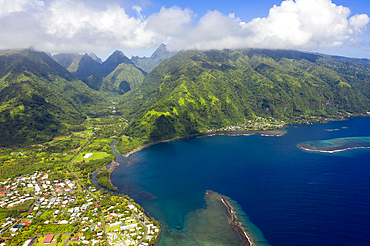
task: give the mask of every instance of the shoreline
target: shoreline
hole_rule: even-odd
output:
[[[122,154],[116,150],[122,156],[127,158],[133,154],[140,151],[144,149],[160,143],[179,141],[189,139],[195,137],[201,138],[202,137],[208,137],[220,135],[235,136],[250,136],[255,134],[259,134],[262,136],[266,136],[270,137],[274,136],[278,137],[283,136],[289,132],[285,132],[287,131],[279,130],[286,128],[295,124],[299,125],[304,123],[295,122],[288,123],[281,128],[265,130],[249,130],[227,131],[223,131],[208,133],[201,133],[197,135],[176,139],[164,140],[156,142],[151,143],[133,151],[129,152],[125,154]],[[350,116],[334,119],[330,118],[322,122],[306,123],[307,124],[317,124],[315,123],[324,124],[330,121],[345,121],[350,118],[359,117],[370,117],[370,115],[359,114],[361,115]],[[114,148],[115,150],[115,145]]]
[[[220,135],[233,136],[250,136],[256,134],[256,133],[262,135],[260,136],[278,137],[283,136],[288,133],[288,132],[276,129],[271,129],[273,130],[250,130],[228,131],[224,131],[209,133],[204,133],[197,135],[181,138],[177,139],[161,140],[163,141],[153,142],[151,143],[141,147],[140,148],[125,154],[122,154],[116,150],[118,154],[119,153],[122,156],[127,158],[133,154],[151,146],[161,143],[180,141],[193,138],[195,137],[198,138],[216,136]],[[284,128],[280,128],[278,129],[282,129]]]
[[[207,190],[205,196],[208,197],[212,195],[214,196],[222,202],[226,208],[230,217],[230,225],[239,235],[243,242],[245,246],[253,246],[253,241],[250,236],[249,236],[241,225],[234,211],[236,211],[235,210],[225,197],[220,194],[217,193],[209,190]]]
[[[144,149],[155,145],[160,143],[173,142],[180,141],[193,138],[193,137],[197,137],[195,136],[189,136],[191,137],[187,137],[176,139],[172,139],[159,141],[157,142],[153,142],[133,151],[129,152],[125,154],[122,154],[115,149],[115,145],[114,148],[117,153],[121,154],[121,156],[128,158],[130,156],[135,153],[140,151]]]
[[[115,161],[115,159],[111,162],[110,166],[111,165],[108,170],[109,174],[109,182],[112,186],[116,188],[117,191],[118,187],[114,186],[111,179],[111,175],[115,169],[119,166],[119,163]]]

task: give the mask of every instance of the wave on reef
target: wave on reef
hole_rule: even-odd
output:
[[[370,148],[370,137],[349,137],[347,138],[338,138],[326,140],[310,141],[305,142],[297,145],[300,149],[307,151],[323,153],[328,153],[332,154],[346,151],[350,150],[361,149],[366,149]]]
[[[244,241],[245,245],[256,246],[270,246],[264,237],[262,231],[255,225],[250,221],[248,216],[245,213],[237,202],[233,200],[229,197],[225,196],[213,191],[207,191],[205,198],[207,204],[212,200],[220,200],[227,210],[228,211],[229,223],[239,234],[242,240]]]

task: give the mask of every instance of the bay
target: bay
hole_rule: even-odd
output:
[[[217,205],[207,204],[204,198],[205,190],[213,190],[232,199],[239,211],[243,223],[258,245],[369,245],[370,215],[370,150],[364,149],[352,150],[333,154],[306,152],[296,146],[302,142],[341,138],[370,136],[370,117],[358,117],[343,121],[332,121],[325,124],[296,125],[286,128],[289,134],[279,137],[264,137],[259,135],[245,136],[218,136],[189,139],[182,141],[157,144],[134,154],[128,158],[116,158],[121,165],[112,174],[112,183],[119,188],[118,192],[130,195],[152,216],[162,224],[163,230],[159,245],[218,245],[238,245],[238,236],[228,225],[227,215]],[[214,230],[210,230],[210,225],[220,225]]]

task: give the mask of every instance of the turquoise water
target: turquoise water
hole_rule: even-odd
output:
[[[311,141],[304,142],[297,145],[300,148],[304,150],[309,151],[325,153],[334,153],[347,151],[357,149],[363,149],[370,148],[370,137],[351,137],[347,138],[338,138],[325,140]]]
[[[131,196],[162,224],[164,229],[159,245],[218,245],[238,245],[238,233],[226,229],[228,224],[227,217],[221,206],[209,204],[204,200],[205,190],[214,190],[233,199],[244,226],[260,245],[360,245],[369,245],[370,215],[370,150],[361,149],[331,154],[303,151],[296,146],[302,142],[354,137],[370,137],[370,118],[366,117],[320,124],[291,126],[287,128],[288,134],[280,137],[244,136],[218,136],[192,139],[176,142],[162,143],[143,150],[126,159],[122,158],[117,160],[121,164],[112,175],[112,182],[119,187],[119,191]],[[340,129],[328,132],[327,129]]]

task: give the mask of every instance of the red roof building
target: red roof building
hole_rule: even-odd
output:
[[[49,234],[49,236],[48,234],[43,242],[45,244],[50,244],[52,241],[54,237],[54,234]]]
[[[27,226],[28,226],[32,223],[25,221],[21,221],[19,224]]]
[[[72,238],[72,241],[78,240],[79,238],[79,236],[76,236]]]

